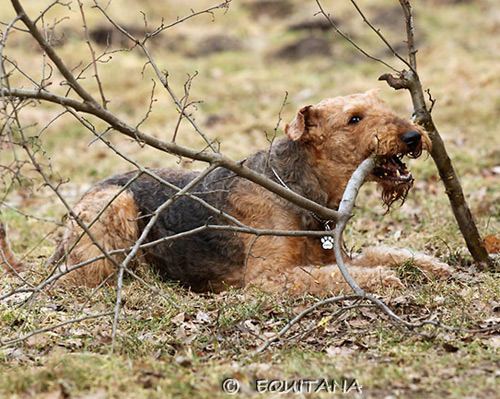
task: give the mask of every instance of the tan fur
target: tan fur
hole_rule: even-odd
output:
[[[127,248],[133,245],[138,236],[138,228],[136,220],[138,215],[132,195],[127,192],[122,192],[112,201],[99,218],[90,228],[90,232],[105,251]],[[99,188],[87,193],[83,199],[75,205],[74,212],[84,224],[89,225],[97,215],[119,191],[119,187],[110,186],[105,188]],[[64,278],[76,285],[83,285],[92,287],[97,285],[115,271],[115,265],[107,258],[94,262],[84,267],[67,274]],[[101,250],[96,246],[87,234],[83,235],[78,244],[69,254],[61,266],[61,270],[102,254]],[[57,252],[61,254],[68,252],[75,241],[83,231],[74,219],[68,222],[68,227]],[[112,257],[119,261],[124,259],[125,255],[115,255]]]
[[[417,252],[413,252],[407,249],[400,249],[382,245],[377,247],[369,247],[364,250],[362,256],[353,259],[352,263],[357,266],[368,267],[373,267],[379,265],[399,265],[407,261],[412,261],[424,271],[430,272],[432,276],[439,278],[450,276],[454,268],[444,263],[439,261],[434,257]]]
[[[28,268],[29,264],[17,259],[16,255],[12,252],[9,241],[8,241],[6,228],[4,224],[0,222],[0,264],[3,264],[8,273],[20,272],[24,271]]]

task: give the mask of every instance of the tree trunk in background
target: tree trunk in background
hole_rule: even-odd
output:
[[[414,109],[414,116],[419,125],[423,126],[428,133],[433,145],[431,155],[435,163],[449,199],[454,215],[467,246],[475,262],[480,266],[485,267],[491,264],[491,259],[487,252],[463,193],[462,187],[448,155],[443,141],[432,119],[431,113],[426,106],[424,92],[419,77],[415,72],[409,71],[403,71],[400,76],[396,77],[389,74],[382,75],[378,80],[385,80],[392,87],[397,90],[403,88],[408,89],[411,95]]]

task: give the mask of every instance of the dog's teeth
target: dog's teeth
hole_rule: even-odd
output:
[[[398,178],[402,175],[401,174],[399,170],[396,170],[396,174]]]

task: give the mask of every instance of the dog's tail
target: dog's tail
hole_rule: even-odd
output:
[[[23,260],[18,259],[12,250],[7,236],[7,229],[5,224],[0,220],[0,262],[8,273],[15,274],[26,270],[30,268],[31,264]]]

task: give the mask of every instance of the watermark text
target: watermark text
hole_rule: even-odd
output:
[[[321,378],[311,379],[300,378],[296,379],[258,379],[253,382],[253,387],[258,394],[287,394],[320,393],[322,392],[327,393],[346,394],[353,391],[362,394],[362,385],[354,378]],[[222,386],[223,391],[229,394],[235,394],[240,391],[240,384],[236,378],[228,378],[223,381]]]

